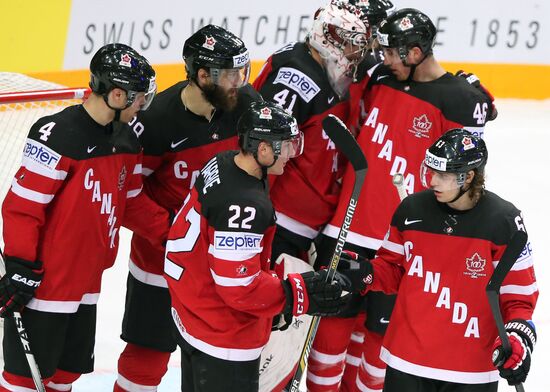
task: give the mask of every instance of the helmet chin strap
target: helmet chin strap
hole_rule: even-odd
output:
[[[278,157],[277,155],[274,155],[274,159],[272,163],[268,165],[265,165],[259,162],[257,155],[257,151],[253,153],[253,155],[255,160],[260,167],[262,171],[262,179],[263,179],[267,178],[267,173],[268,169],[274,166],[277,161]]]
[[[466,175],[461,173],[457,175],[459,176],[463,176],[464,177],[460,180],[462,183],[459,189],[457,196],[447,203],[453,203],[456,201],[470,189],[470,186],[466,187],[465,180]]]
[[[424,62],[428,56],[429,52],[428,54],[425,54],[421,60],[421,61],[416,64],[408,64],[405,58],[402,61],[403,65],[410,68],[409,76],[408,77],[406,81],[407,83],[411,83],[409,82],[413,81],[414,74],[416,70],[417,66],[418,66]]]
[[[132,105],[132,103],[128,103],[128,99],[125,107],[121,109],[120,108],[116,108],[110,105],[108,101],[108,93],[103,95],[103,98],[107,106],[115,112],[115,115],[113,121],[120,121],[121,112],[126,109]]]

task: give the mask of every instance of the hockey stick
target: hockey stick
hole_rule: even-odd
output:
[[[365,177],[367,170],[367,162],[364,155],[356,141],[345,125],[340,119],[333,115],[329,115],[323,121],[323,129],[339,150],[344,154],[351,164],[355,173],[355,180],[353,189],[342,225],[339,232],[338,238],[332,258],[328,269],[327,280],[333,280],[346,239],[353,219],[359,196]],[[313,317],[300,357],[297,369],[293,377],[286,386],[285,391],[298,392],[301,379],[305,370],[312,344],[320,322],[320,317]]]
[[[25,355],[30,369],[31,375],[35,385],[36,391],[41,392],[46,392],[45,386],[44,386],[41,374],[31,349],[27,332],[23,324],[22,319],[20,312],[13,312],[13,316],[20,340],[22,344]],[[5,260],[3,252],[0,249],[0,257],[3,264],[5,265]]]
[[[406,197],[407,197],[407,194],[405,190],[403,182],[404,180],[403,174],[399,173],[395,173],[393,176],[392,181],[397,190],[399,197],[401,201]]]
[[[493,316],[502,344],[501,348],[496,348],[492,355],[493,362],[500,358],[494,366],[498,366],[502,364],[505,358],[509,356],[512,351],[508,336],[505,329],[500,309],[499,298],[499,292],[504,279],[523,250],[527,242],[527,234],[523,231],[517,231],[512,237],[505,250],[486,287],[486,292]],[[517,392],[524,392],[523,384],[520,383],[515,386]]]

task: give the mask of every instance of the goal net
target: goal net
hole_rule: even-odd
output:
[[[81,102],[88,92],[87,88],[67,88],[61,85],[29,77],[21,74],[0,72],[0,157],[0,203],[4,200],[13,180],[14,175],[20,165],[24,143],[31,126],[40,117],[53,114],[68,106]],[[0,244],[3,250],[4,241],[0,238]]]

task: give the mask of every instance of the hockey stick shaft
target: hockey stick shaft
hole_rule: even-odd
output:
[[[392,181],[397,190],[400,200],[402,201],[407,195],[403,182],[404,180],[403,174],[399,173],[395,173],[393,176]]]
[[[523,231],[517,231],[512,237],[505,250],[486,287],[486,292],[491,310],[502,344],[502,348],[497,348],[493,354],[493,358],[507,358],[511,352],[511,347],[507,333],[505,328],[500,309],[499,293],[503,281],[510,270],[523,250],[527,242],[527,234]],[[520,383],[515,386],[517,392],[524,392],[523,384]]]
[[[345,217],[339,232],[338,238],[332,258],[328,270],[327,279],[332,280],[335,274],[340,258],[353,218],[367,170],[367,162],[358,144],[344,124],[336,116],[330,115],[323,120],[323,128],[329,137],[339,149],[349,160],[355,172],[355,180],[353,190],[347,206]],[[293,377],[287,385],[284,391],[298,392],[301,379],[304,374],[312,344],[320,322],[320,317],[313,317],[300,357],[297,369]]]
[[[24,352],[27,360],[33,381],[38,392],[46,392],[42,377],[34,356],[31,349],[27,332],[24,326],[20,312],[13,312],[13,316],[14,320],[17,330],[19,338],[23,347]],[[5,265],[5,260],[3,252],[0,249],[0,256],[1,260]]]

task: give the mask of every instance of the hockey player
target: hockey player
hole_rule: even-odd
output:
[[[359,199],[355,217],[348,236],[346,247],[368,257],[372,257],[381,244],[392,214],[400,199],[392,181],[393,174],[403,174],[405,191],[409,194],[422,189],[418,176],[425,149],[447,130],[457,127],[464,127],[478,135],[482,135],[485,123],[491,114],[491,100],[482,90],[470,85],[465,79],[446,72],[439,64],[433,54],[436,31],[434,24],[424,13],[414,9],[403,9],[395,12],[382,22],[376,35],[384,54],[384,62],[369,71],[364,81],[363,105],[365,111],[358,140],[369,162],[369,171]],[[394,298],[372,291],[366,296],[367,328],[357,382],[360,389],[382,390],[385,364],[378,358],[382,337],[389,322]],[[354,317],[347,319],[322,319],[311,353],[320,353],[310,357],[310,373],[317,366],[323,374],[314,374],[320,385],[325,382],[323,390],[335,390],[326,386],[331,379],[333,388],[337,388],[340,374],[345,363],[346,348],[354,327]],[[341,203],[331,222],[325,227],[318,251],[317,260],[327,262],[334,247],[334,242],[345,213],[345,203]],[[348,170],[344,176],[341,198],[347,201],[353,184],[353,170]]]
[[[372,263],[374,282],[368,289],[397,294],[397,299],[381,352],[381,357],[387,365],[384,392],[450,391],[481,392],[497,391],[499,375],[492,362],[501,359],[498,370],[511,386],[525,381],[530,368],[531,356],[536,340],[535,326],[531,320],[539,292],[534,274],[531,245],[529,241],[504,281],[500,291],[500,307],[513,351],[505,358],[493,357],[493,350],[502,346],[485,293],[485,288],[512,235],[519,230],[525,231],[522,214],[513,204],[484,189],[485,178],[484,169],[488,156],[484,141],[463,129],[452,129],[438,139],[426,152],[422,170],[422,180],[430,189],[412,195],[404,199],[393,215],[389,231]]]
[[[145,58],[126,45],[110,44],[99,49],[90,62],[92,94],[85,103],[66,108],[62,112],[39,119],[31,128],[23,152],[23,160],[2,206],[6,272],[0,281],[0,316],[5,317],[3,343],[5,364],[0,383],[0,391],[29,391],[35,388],[12,314],[20,311],[36,361],[48,391],[68,391],[81,374],[93,371],[96,315],[96,304],[99,297],[102,273],[113,264],[117,253],[119,228],[122,224],[160,245],[168,237],[169,217],[167,211],[153,203],[141,190],[141,147],[136,136],[127,123],[138,111],[146,109],[156,92],[155,73]]]
[[[305,42],[292,43],[275,52],[266,62],[254,85],[264,98],[277,103],[295,116],[305,137],[306,147],[304,154],[289,163],[285,176],[276,179],[272,186],[271,195],[276,212],[277,223],[272,260],[276,260],[282,252],[301,258],[309,249],[313,239],[332,216],[338,200],[339,186],[335,181],[341,174],[339,156],[334,144],[323,131],[321,122],[329,113],[345,119],[348,111],[346,96],[356,65],[362,60],[367,42],[367,28],[362,21],[360,11],[346,2],[330,2],[316,12],[312,28]]]
[[[203,165],[218,152],[238,148],[236,125],[239,116],[252,100],[262,100],[258,93],[247,83],[249,74],[249,53],[242,41],[230,32],[218,26],[208,25],[199,30],[184,42],[183,56],[187,72],[187,81],[179,82],[157,96],[148,111],[140,114],[132,123],[144,149],[144,191],[161,206],[171,211],[177,211],[192,188]],[[126,304],[121,337],[127,344],[119,359],[115,391],[156,390],[167,369],[170,353],[176,349],[176,343],[171,333],[173,323],[170,313],[170,298],[166,282],[163,276],[164,246],[155,246],[139,233],[134,233],[132,240],[127,285]]]
[[[172,316],[177,329],[178,341],[182,355],[182,391],[208,392],[223,391],[258,391],[260,354],[269,337],[273,317],[280,313],[328,315],[336,313],[348,298],[341,296],[342,287],[325,281],[326,274],[311,271],[301,274],[292,274],[284,281],[270,272],[271,243],[275,229],[275,215],[268,193],[267,174],[281,175],[290,158],[299,156],[302,151],[303,135],[299,130],[295,119],[276,104],[256,101],[240,118],[238,125],[240,151],[227,151],[218,154],[203,167],[192,191],[187,197],[172,226],[166,248],[165,273],[172,300]]]

